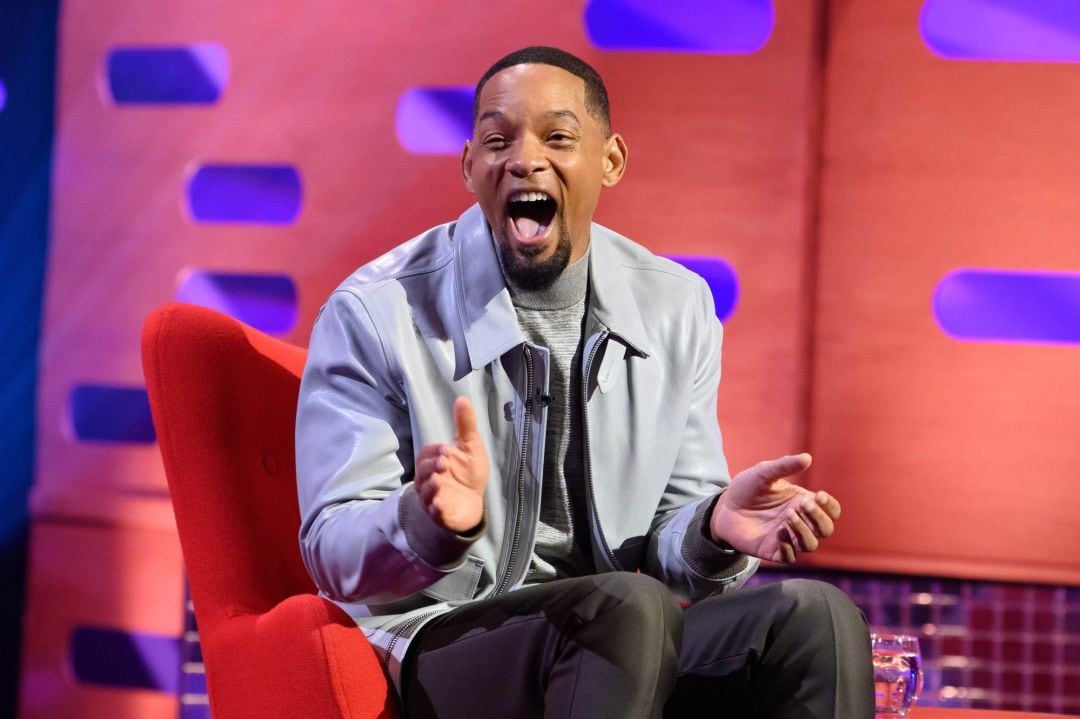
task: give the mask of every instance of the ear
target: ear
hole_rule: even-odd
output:
[[[605,142],[603,186],[612,187],[620,181],[625,171],[628,158],[628,148],[623,138],[617,133],[613,133]]]
[[[471,140],[465,140],[461,158],[461,171],[465,186],[469,193],[476,195],[471,177],[472,173],[472,163]]]

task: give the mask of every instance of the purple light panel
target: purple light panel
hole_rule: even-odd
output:
[[[130,47],[113,49],[108,53],[106,73],[109,92],[114,102],[121,105],[162,104],[211,104],[218,101],[227,84],[229,75],[229,61],[227,51],[218,43],[197,43],[191,45],[172,47]]]
[[[81,441],[149,444],[156,440],[147,392],[143,388],[90,384],[82,384],[74,387],[69,396],[69,409],[72,426],[76,438]]]
[[[180,659],[179,640],[173,637],[139,632],[131,632],[95,627],[78,627],[72,632],[70,646],[71,662],[77,680],[84,683],[130,689],[146,689],[178,694],[180,675]]]
[[[589,0],[585,10],[586,33],[593,45],[604,50],[676,52],[719,54],[749,54],[760,50],[769,39],[775,22],[772,0],[684,0],[677,2],[662,0]]]
[[[295,326],[298,316],[298,297],[295,284],[292,279],[284,275],[268,274],[248,274],[193,271],[182,281],[177,294],[177,300],[210,308],[228,315],[266,333],[280,335],[288,333]]]
[[[933,297],[933,313],[940,328],[954,339],[1025,343],[1080,344],[1080,273],[1025,272],[988,269],[961,269],[947,274],[938,284]]]
[[[737,304],[739,292],[738,278],[734,268],[726,261],[718,257],[698,256],[676,256],[668,255],[667,257],[703,277],[706,281],[712,293],[717,317],[722,321],[726,321],[733,313]]]
[[[1073,62],[1080,61],[1080,3],[1075,0],[925,0],[920,17],[921,32],[925,43],[935,54],[951,59],[1013,61],[1052,61]]]
[[[400,144],[410,152],[418,154],[444,154],[459,155],[462,151],[463,143],[472,136],[472,113],[474,88],[470,86],[454,87],[415,87],[404,93],[398,103],[395,116],[396,133]]]
[[[0,80],[0,112],[2,112],[6,104],[7,97],[7,93],[6,88],[1,78]]]
[[[192,216],[198,222],[217,223],[292,224],[302,208],[302,187],[299,173],[294,167],[287,165],[220,165],[202,165],[190,179],[187,188],[188,205]]]

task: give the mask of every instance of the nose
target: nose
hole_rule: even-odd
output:
[[[537,139],[530,136],[526,136],[515,145],[515,150],[508,161],[508,169],[515,177],[523,178],[535,172],[543,170],[550,166],[543,143]]]

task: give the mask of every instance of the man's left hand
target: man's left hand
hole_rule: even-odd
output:
[[[762,462],[734,476],[730,485],[717,501],[710,520],[710,532],[714,541],[724,541],[740,552],[775,562],[794,563],[798,552],[813,552],[819,545],[819,538],[831,536],[841,510],[839,502],[825,491],[813,492],[790,482],[786,478],[801,473],[811,465],[811,455],[804,453]]]

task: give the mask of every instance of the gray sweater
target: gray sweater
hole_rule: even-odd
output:
[[[540,518],[526,584],[594,573],[595,569],[590,556],[583,457],[581,402],[581,359],[583,328],[587,300],[589,256],[587,251],[582,258],[567,267],[549,288],[536,291],[523,290],[507,280],[520,328],[530,343],[547,348],[550,352],[549,403],[541,494]]]

